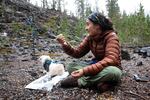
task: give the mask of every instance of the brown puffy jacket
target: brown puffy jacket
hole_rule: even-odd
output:
[[[79,58],[83,56],[89,52],[91,49],[91,51],[95,57],[98,61],[97,63],[87,66],[83,68],[84,74],[85,75],[94,75],[100,72],[104,68],[108,66],[115,66],[121,69],[123,68],[121,68],[120,51],[120,46],[117,34],[113,31],[107,31],[100,36],[93,38],[89,37],[91,36],[86,36],[84,39],[77,48],[73,48],[72,46],[68,44],[69,45],[62,44],[62,46],[65,52],[69,55],[76,58]]]

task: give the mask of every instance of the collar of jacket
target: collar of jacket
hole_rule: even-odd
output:
[[[110,31],[106,31],[101,34],[99,34],[93,37],[89,36],[90,38],[90,40],[92,40],[96,42],[100,41],[101,40],[108,34],[114,31],[112,30],[108,30]]]

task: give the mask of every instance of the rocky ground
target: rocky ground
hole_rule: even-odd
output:
[[[28,36],[27,32],[23,29],[20,33],[24,32],[27,37],[21,37],[17,34],[19,29],[15,27],[19,27],[14,25],[18,23],[23,22],[27,17],[34,14],[38,22],[45,22],[49,18],[53,17],[60,16],[58,12],[51,10],[49,12],[45,12],[38,8],[28,3],[22,2],[25,0],[5,0],[5,4],[3,6],[7,8],[3,12],[0,16],[0,33],[5,33],[3,32],[9,33],[8,36],[4,34],[0,34],[0,100],[150,100],[150,69],[149,65],[150,61],[150,57],[146,57],[144,51],[144,55],[139,55],[133,52],[134,48],[129,48],[123,47],[122,49],[130,54],[129,58],[125,51],[125,57],[122,61],[123,72],[122,83],[113,90],[102,93],[100,93],[94,89],[72,88],[65,89],[60,87],[58,83],[55,87],[54,87],[52,91],[39,90],[35,90],[25,89],[26,85],[44,75],[43,68],[37,59],[39,56],[44,54],[49,55],[54,59],[59,60],[67,64],[73,61],[78,63],[77,59],[72,58],[65,54],[62,50],[60,46],[55,40],[45,37],[37,37],[40,39],[35,40],[33,45],[32,37]],[[91,59],[92,55],[89,53],[88,55],[78,60],[85,61]],[[14,30],[12,27],[14,26]],[[24,36],[24,34],[20,34],[22,35]],[[140,78],[136,77],[139,76]],[[150,49],[149,52],[150,55]],[[127,59],[129,60],[124,60]]]
[[[14,39],[11,43],[10,47],[1,48],[0,63],[0,100],[150,100],[150,66],[149,68],[150,58],[148,57],[144,57],[141,55],[136,54],[138,53],[133,53],[133,48],[123,48],[123,50],[128,51],[130,55],[131,60],[122,60],[123,74],[123,76],[121,84],[114,89],[103,93],[99,93],[99,92],[93,89],[74,88],[61,88],[58,83],[55,87],[54,87],[52,91],[39,90],[35,90],[25,89],[25,86],[36,79],[37,79],[45,74],[43,72],[43,68],[40,64],[36,58],[37,58],[41,55],[46,54],[51,56],[51,58],[62,61],[65,64],[70,63],[68,62],[76,61],[76,59],[70,57],[64,53],[63,52],[61,48],[54,39],[44,38],[40,37],[36,43],[35,47],[36,47],[35,51],[36,57],[33,58],[33,50],[30,45],[26,43],[28,39],[22,38],[18,39]],[[92,55],[89,53],[88,55],[80,59],[80,60],[91,59]],[[136,79],[135,75],[137,75],[143,79],[143,76],[145,80],[134,80]],[[24,41],[24,44],[22,44],[22,41]]]

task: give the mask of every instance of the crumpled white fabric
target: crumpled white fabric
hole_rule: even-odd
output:
[[[47,74],[43,76],[38,79],[37,79],[26,86],[25,88],[31,89],[35,89],[44,90],[51,91],[54,85],[55,85],[60,81],[68,76],[70,74],[67,72],[63,72],[65,73],[60,76],[56,76],[52,78],[51,77],[47,72]]]

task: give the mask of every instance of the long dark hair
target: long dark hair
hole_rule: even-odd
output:
[[[113,25],[114,24],[110,21],[111,20],[105,17],[105,16],[100,13],[93,13],[89,15],[88,18],[88,19],[94,23],[95,24],[99,24],[102,28],[102,30],[103,32],[109,30],[114,30]]]

